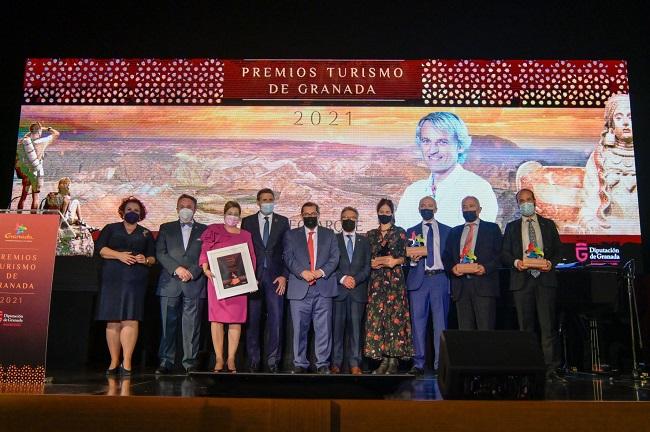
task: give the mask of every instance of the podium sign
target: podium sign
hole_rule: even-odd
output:
[[[60,219],[58,214],[25,214],[5,213],[0,215],[0,383],[26,385],[43,383],[45,376],[47,337],[52,284],[58,227]]]

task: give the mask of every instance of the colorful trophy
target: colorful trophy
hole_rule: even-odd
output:
[[[529,243],[529,244],[523,258],[523,262],[524,266],[530,269],[541,269],[546,267],[547,263],[546,259],[544,259],[544,254],[542,250],[538,247],[536,247],[533,243]]]
[[[473,274],[479,272],[479,265],[475,262],[477,258],[472,250],[467,247],[465,247],[461,253],[460,262],[456,267],[458,272],[462,274]]]
[[[413,258],[418,256],[422,257],[427,255],[427,248],[426,248],[423,236],[420,234],[416,235],[416,233],[412,231],[411,236],[409,240],[409,245],[406,249],[406,253],[409,258]]]

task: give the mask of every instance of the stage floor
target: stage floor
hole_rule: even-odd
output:
[[[252,374],[247,373],[227,374],[200,373],[189,376],[180,374],[156,376],[151,369],[141,372],[136,372],[130,379],[108,378],[98,371],[48,371],[48,382],[38,392],[54,395],[111,395],[134,396],[281,398],[330,399],[378,399],[432,401],[442,400],[436,377],[432,375],[417,378],[407,375],[377,376],[330,375]],[[584,374],[568,374],[565,383],[551,382],[546,385],[546,400],[599,401],[650,401],[650,381],[635,381],[624,377],[613,378]]]

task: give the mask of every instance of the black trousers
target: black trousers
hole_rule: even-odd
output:
[[[556,312],[556,305],[557,287],[544,285],[539,279],[527,274],[523,288],[513,291],[513,295],[517,313],[520,330],[533,332],[537,329],[535,319],[538,318],[541,337],[541,343],[546,365],[549,370],[553,370],[560,366],[561,362]]]
[[[459,297],[455,299],[457,312],[458,324],[460,330],[494,330],[496,321],[496,297],[482,295],[480,284],[476,278],[466,278],[461,282],[463,283]]]

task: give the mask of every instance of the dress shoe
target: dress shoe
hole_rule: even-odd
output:
[[[317,373],[321,375],[328,375],[331,373],[329,367],[327,366],[321,366],[317,368]]]
[[[269,373],[273,373],[274,374],[279,373],[279,369],[277,365],[269,365],[268,369],[269,371]]]
[[[171,369],[165,366],[161,366],[157,368],[155,372],[156,375],[164,375],[171,374]]]
[[[388,357],[384,357],[381,362],[380,366],[372,372],[374,374],[381,375],[385,374],[388,368],[389,364],[389,359]]]
[[[554,371],[547,372],[546,377],[547,381],[564,384],[567,384],[568,382],[565,378],[561,377],[557,372],[553,370]]]
[[[125,369],[121,364],[119,368],[119,373],[121,377],[131,377],[132,373],[132,370],[128,369]]]
[[[339,366],[331,366],[330,369],[331,374],[340,374],[341,372],[341,370]]]
[[[299,366],[295,366],[291,371],[292,374],[303,374],[307,372],[307,369],[303,367]]]
[[[191,366],[186,369],[186,374],[188,374],[188,375],[195,372],[198,372],[198,368],[194,366]]]
[[[399,363],[397,358],[393,357],[392,356],[389,360],[388,367],[385,373],[386,374],[396,374],[398,373],[398,369]]]
[[[354,366],[356,367],[351,367],[350,372],[351,374],[356,375],[362,375],[363,373],[360,367],[358,367]]]
[[[260,368],[258,364],[256,363],[251,363],[249,366],[249,372],[252,373],[256,373],[260,372]]]
[[[409,370],[409,372],[408,373],[417,377],[420,377],[424,375],[424,370],[425,369],[414,366]]]

